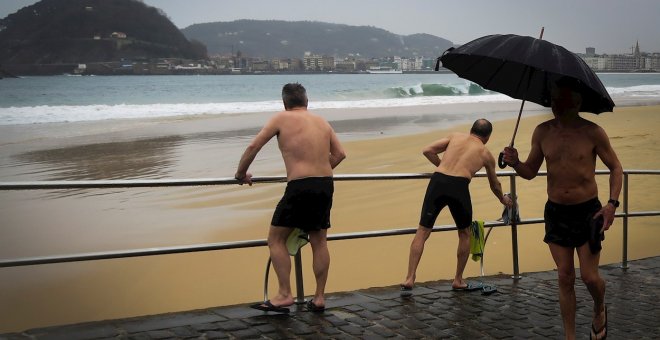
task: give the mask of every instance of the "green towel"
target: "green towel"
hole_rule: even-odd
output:
[[[302,230],[298,228],[294,228],[290,234],[288,238],[286,243],[287,249],[290,255],[293,256],[297,254],[300,248],[301,248],[308,243],[309,237],[307,233]]]
[[[472,261],[478,261],[482,258],[484,251],[485,244],[484,235],[484,221],[473,221],[470,226],[470,254],[472,254]]]

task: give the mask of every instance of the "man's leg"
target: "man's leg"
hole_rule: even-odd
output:
[[[316,231],[309,231],[309,238],[313,254],[313,269],[316,281],[316,289],[313,302],[317,307],[321,307],[325,306],[324,293],[329,271],[330,259],[329,251],[327,245],[327,229],[324,229]]]
[[[401,285],[412,288],[414,285],[416,277],[416,270],[421,259],[424,250],[424,246],[426,241],[429,237],[431,233],[432,229],[424,227],[420,225],[417,230],[414,238],[411,244],[410,249],[408,269],[407,275],[405,280]]]
[[[291,291],[290,279],[291,263],[289,254],[286,245],[286,240],[293,229],[285,227],[279,227],[271,226],[269,231],[268,242],[272,264],[277,276],[279,288],[278,293],[276,296],[270,299],[271,303],[276,306],[287,306],[293,304],[294,300]]]
[[[594,303],[594,317],[592,322],[595,330],[598,331],[602,329],[605,323],[605,306],[604,302],[605,292],[605,281],[599,276],[599,264],[600,252],[596,254],[592,254],[587,243],[577,249],[580,266],[581,279],[585,284],[593,299]],[[606,334],[604,329],[596,335],[599,340]]]
[[[467,286],[463,279],[463,273],[467,263],[469,257],[470,247],[469,228],[458,229],[458,234],[459,238],[457,250],[457,263],[455,277],[452,284],[452,288],[462,288]]]
[[[574,286],[575,280],[574,253],[574,248],[570,247],[563,247],[553,243],[549,243],[550,251],[557,267],[558,275],[559,297],[560,308],[564,327],[565,339],[575,339],[576,298]]]

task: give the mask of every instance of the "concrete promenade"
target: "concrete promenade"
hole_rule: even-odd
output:
[[[366,289],[357,291],[328,294],[328,309],[323,313],[311,313],[302,306],[293,307],[289,315],[268,314],[248,308],[248,304],[184,312],[28,330],[22,333],[0,334],[0,339],[293,339],[405,339],[422,338],[447,339],[563,339],[558,303],[556,271],[524,273],[522,280],[514,281],[508,275],[490,276],[483,278],[484,283],[497,286],[497,292],[483,296],[480,291],[466,292],[452,292],[449,281],[436,281],[417,284],[412,297],[400,298],[398,286]],[[660,339],[660,256],[629,262],[629,269],[625,271],[616,265],[601,266],[601,273],[607,282],[608,339]],[[592,314],[591,299],[578,274],[576,282],[578,339],[588,339]],[[474,277],[473,282],[483,280]]]

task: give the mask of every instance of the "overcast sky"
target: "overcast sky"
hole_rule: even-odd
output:
[[[342,24],[374,26],[398,34],[428,33],[447,39],[458,45],[485,35],[513,33],[538,37],[541,27],[545,27],[544,39],[563,46],[572,51],[583,53],[586,47],[595,47],[597,53],[629,53],[637,40],[643,52],[660,52],[660,0],[467,0],[404,0],[339,0],[327,1],[305,0],[247,0],[231,1],[209,0],[142,0],[147,4],[162,9],[179,28],[185,28],[191,24],[242,19],[269,19],[295,21],[302,20],[319,21]],[[23,7],[38,2],[34,0],[0,0],[0,17],[5,17]]]

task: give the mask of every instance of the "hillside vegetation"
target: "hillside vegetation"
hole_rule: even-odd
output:
[[[42,0],[0,20],[0,64],[49,64],[94,62],[118,60],[126,58],[142,58],[171,57],[197,59],[206,59],[206,48],[201,43],[188,40],[181,32],[160,10],[135,0]]]
[[[353,55],[365,58],[393,56],[410,57],[419,56],[436,57],[454,44],[450,41],[428,34],[398,35],[379,28],[368,26],[356,26],[306,21],[293,22],[270,20],[239,20],[231,22],[219,22],[190,25],[181,31],[189,38],[198,40],[206,45],[210,54],[229,54],[239,51],[246,56],[270,58],[301,57],[307,51],[317,54],[339,57]]]

